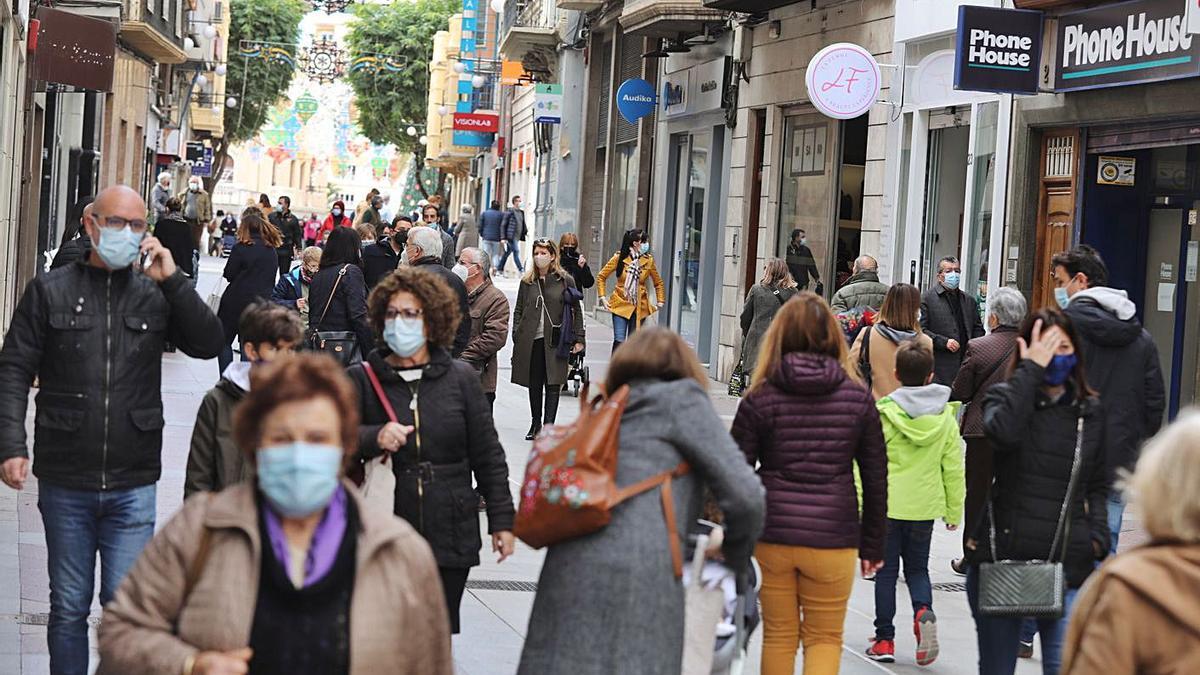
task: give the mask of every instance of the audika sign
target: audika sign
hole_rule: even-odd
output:
[[[1040,11],[972,6],[960,6],[959,11],[955,60],[954,87],[958,90],[1004,93],[1037,94],[1038,74],[1042,42],[1043,15]]]
[[[1129,2],[1102,6],[1062,15],[1058,21],[1055,90],[1064,91],[1126,85],[1196,76],[1200,74],[1200,39],[1189,33],[1186,18],[1186,3],[1157,0],[1136,0]]]

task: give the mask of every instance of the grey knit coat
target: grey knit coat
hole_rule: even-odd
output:
[[[611,523],[599,532],[549,547],[541,573],[519,668],[520,675],[567,673],[574,675],[607,675],[629,673],[644,675],[679,675],[684,637],[684,589],[674,575],[658,489],[631,498],[613,510]],[[724,514],[726,529],[724,555],[733,564],[745,564],[762,528],[765,491],[716,413],[705,391],[693,380],[641,381],[633,384],[630,399],[621,422],[617,484],[623,487],[687,461],[692,472],[672,482],[677,532],[685,536],[701,513],[704,486],[710,488]]]

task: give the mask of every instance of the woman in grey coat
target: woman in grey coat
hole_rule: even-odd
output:
[[[642,675],[679,675],[684,641],[684,590],[674,571],[658,489],[638,495],[613,509],[611,522],[601,531],[549,547],[540,576],[518,674],[570,673],[574,675],[607,675],[627,672]],[[710,490],[725,517],[724,560],[736,572],[744,569],[763,524],[765,490],[745,461],[707,396],[707,377],[690,348],[672,331],[656,327],[639,331],[612,357],[605,388],[611,392],[628,383],[632,390],[621,421],[616,482],[621,488],[688,462],[691,471],[671,482],[676,516],[673,536],[684,537],[701,513],[705,487]]]
[[[776,257],[767,261],[761,281],[752,287],[747,296],[741,318],[741,325],[743,333],[743,345],[744,373],[753,373],[757,360],[761,341],[779,308],[798,293],[797,283],[792,277],[786,262]]]
[[[463,204],[455,235],[456,239],[455,257],[456,261],[461,256],[463,249],[470,247],[478,248],[480,240],[478,225],[473,213],[472,207],[468,204]]]
[[[585,331],[579,293],[571,276],[562,269],[556,244],[551,239],[538,239],[533,244],[533,261],[521,282],[517,293],[513,319],[512,383],[528,388],[532,422],[525,440],[533,440],[543,425],[555,423],[560,394],[568,372],[568,357],[560,355],[558,340],[565,339],[564,310],[569,309],[571,316],[571,332],[574,342],[564,349],[576,353],[583,350],[585,343]],[[574,297],[567,301],[568,291]],[[543,391],[545,407],[543,416]]]

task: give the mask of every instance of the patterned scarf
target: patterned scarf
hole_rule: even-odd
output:
[[[638,288],[642,266],[639,255],[631,258],[626,265],[624,270],[626,275],[624,285],[624,289],[626,297],[630,302],[636,304],[638,301]]]

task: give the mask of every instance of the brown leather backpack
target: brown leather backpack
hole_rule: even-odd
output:
[[[516,536],[535,549],[565,541],[599,531],[610,522],[612,509],[627,499],[660,486],[664,518],[676,578],[682,575],[682,556],[675,521],[671,484],[672,479],[688,472],[689,466],[682,462],[672,470],[655,475],[623,488],[618,488],[615,482],[621,417],[629,398],[629,386],[623,386],[610,396],[589,399],[586,385],[580,396],[581,411],[578,419],[571,425],[545,427],[535,441],[526,469],[514,531]]]

